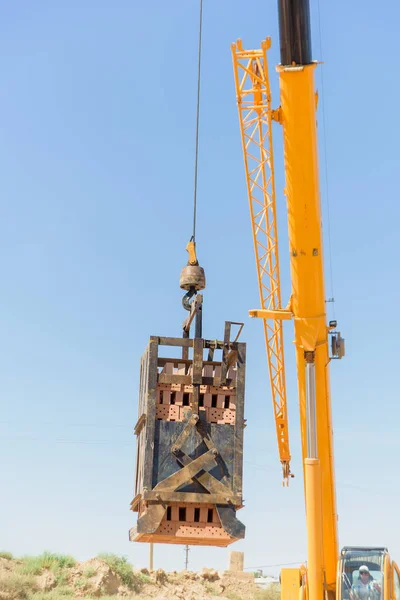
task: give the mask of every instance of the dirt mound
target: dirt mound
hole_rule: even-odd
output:
[[[21,577],[12,572],[3,570],[0,574],[0,600],[24,600],[29,598],[37,589],[35,578],[29,577]]]
[[[2,574],[5,572],[9,572],[13,570],[14,566],[14,561],[12,560],[0,557],[0,574]]]
[[[51,590],[56,587],[57,582],[56,577],[52,571],[47,570],[36,578],[36,583],[39,590],[46,592]]]
[[[241,573],[235,574],[227,572],[219,572],[214,569],[204,568],[201,573],[186,571],[169,573],[165,573],[166,577],[165,581],[161,585],[159,576],[157,584],[157,572],[149,574],[153,583],[144,586],[141,594],[141,598],[160,600],[217,600],[229,600],[234,597],[237,600],[253,600],[259,595],[259,591],[254,582],[254,578],[253,574]]]
[[[70,569],[69,578],[69,583],[74,589],[76,597],[92,596],[97,597],[104,595],[114,595],[118,594],[118,589],[122,587],[122,581],[119,575],[113,571],[109,565],[102,559],[95,558],[81,563],[77,566]]]
[[[212,582],[216,581],[221,578],[220,577],[218,573],[215,569],[203,568],[201,573],[201,577],[206,581],[208,581]]]
[[[0,557],[0,600],[52,600],[63,598],[73,599],[112,597],[119,600],[170,600],[279,600],[278,588],[267,591],[260,591],[255,584],[253,574],[245,573],[219,572],[212,568],[204,568],[200,573],[188,571],[167,573],[162,568],[150,573],[147,569],[135,570],[125,558],[109,554],[77,564],[72,557],[45,553],[38,557],[27,557],[17,560],[10,558]]]

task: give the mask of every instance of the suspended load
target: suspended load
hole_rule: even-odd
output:
[[[141,367],[138,420],[135,429],[137,445],[135,495],[130,508],[138,513],[137,525],[130,530],[130,540],[140,542],[225,546],[244,537],[246,527],[236,518],[236,511],[243,507],[242,490],[245,371],[245,344],[238,341],[243,324],[225,322],[224,340],[202,339],[202,297],[193,286],[185,287],[185,266],[181,278],[181,287],[187,291],[183,303],[190,312],[185,322],[181,338],[152,336],[142,358]],[[232,325],[240,327],[236,337],[231,339]],[[190,325],[195,320],[195,337],[190,337]]]

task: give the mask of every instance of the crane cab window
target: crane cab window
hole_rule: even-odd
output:
[[[342,552],[341,565],[341,600],[383,600],[383,581],[384,583],[383,569],[385,553],[366,549],[358,551],[347,551],[344,555]]]

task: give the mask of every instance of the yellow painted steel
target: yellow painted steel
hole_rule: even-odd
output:
[[[298,569],[290,568],[285,568],[281,570],[280,584],[281,582],[282,595],[285,594],[284,596],[286,600],[300,600],[301,576],[301,571]]]
[[[263,310],[272,311],[277,317],[281,308],[281,297],[274,171],[274,164],[272,144],[272,121],[271,96],[266,55],[271,42],[269,38],[263,42],[260,50],[245,51],[240,40],[231,46],[234,69],[236,91],[246,175],[246,179],[259,287],[260,302]],[[290,457],[287,411],[282,322],[283,317],[272,320],[263,319],[279,454],[283,470],[284,484],[287,484],[290,473]]]
[[[391,564],[390,556],[386,554],[384,564],[384,575],[383,596],[383,600],[392,600],[394,591],[393,586],[393,568]]]
[[[253,318],[271,319],[282,320],[289,320],[293,319],[293,315],[291,311],[285,310],[270,310],[256,309],[249,311],[249,316]]]
[[[311,459],[307,458],[304,462],[304,470],[307,482],[306,489],[306,505],[307,519],[308,541],[308,558],[307,562],[308,568],[307,574],[308,586],[308,596],[309,600],[320,600],[324,597],[323,554],[322,523],[322,504],[321,481],[321,468],[319,459]]]
[[[303,463],[307,457],[306,438],[306,392],[304,351],[315,352],[316,398],[318,454],[321,467],[322,528],[322,557],[326,587],[331,590],[335,589],[338,552],[336,501],[335,495],[333,453],[333,445],[329,380],[328,328],[326,322],[320,195],[319,189],[314,76],[315,65],[300,67],[279,67],[281,102],[280,116],[283,128],[289,241],[292,287],[291,307],[294,317],[295,337],[301,421]],[[308,544],[315,532],[308,531]],[[305,469],[305,487],[307,496],[307,474]],[[321,586],[319,596],[321,600],[323,591]],[[308,523],[309,512],[306,506]]]
[[[188,264],[193,266],[198,265],[198,261],[196,253],[196,246],[195,242],[191,240],[192,241],[189,241],[186,247],[186,249],[189,255]]]
[[[283,381],[284,369],[281,326],[284,319],[293,318],[294,322],[306,504],[309,557],[305,592],[311,600],[323,600],[325,593],[336,590],[336,568],[338,556],[337,521],[335,492],[329,375],[328,327],[326,322],[321,215],[319,186],[316,117],[317,98],[314,87],[314,75],[315,65],[279,67],[281,106],[273,111],[271,105],[266,50],[270,45],[269,39],[262,43],[262,50],[245,51],[240,41],[232,47],[236,87],[247,183],[256,252],[262,309],[249,314],[263,318],[265,330],[279,444],[280,425],[271,366],[277,355],[269,346],[268,328],[280,336],[279,354]],[[256,148],[260,169],[269,169],[268,176],[273,183],[273,169],[271,127],[272,119],[283,126],[289,244],[292,290],[289,306],[282,312],[279,277],[272,279],[270,271],[259,269],[277,249],[276,212],[275,195],[265,191],[262,177],[254,181],[255,170],[249,167],[256,154],[251,149],[254,134],[262,125],[266,130],[265,134],[258,133]],[[315,366],[317,462],[309,461],[307,443],[306,389],[305,352],[313,354]],[[261,247],[258,243],[259,227],[256,217],[273,207],[273,229],[266,223],[263,229],[273,233]],[[288,448],[286,389],[285,394],[279,397],[285,419],[285,446],[279,445],[281,457],[283,449]],[[269,275],[269,290],[276,288],[277,302],[266,302],[264,276]],[[259,210],[255,209],[254,192],[262,189],[263,195]],[[273,271],[279,274],[279,262]]]

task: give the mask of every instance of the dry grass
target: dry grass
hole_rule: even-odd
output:
[[[131,589],[139,591],[140,586],[142,582],[138,578],[133,571],[132,565],[128,561],[126,557],[120,556],[114,554],[106,553],[98,554],[98,558],[102,559],[113,571],[119,575],[123,583]]]
[[[73,597],[81,596],[83,600],[122,600],[120,596],[101,596],[94,598],[92,594],[101,592],[91,584],[91,579],[98,570],[89,563],[71,572],[71,568],[76,564],[73,557],[47,552],[35,557],[30,556],[15,560],[10,553],[2,552],[0,556],[11,562],[2,561],[3,567],[0,572],[0,600],[73,600]],[[238,579],[237,585],[231,578],[226,581],[225,589],[216,583],[202,580],[195,576],[194,579],[176,573],[170,575],[169,581],[171,586],[167,591],[173,593],[175,585],[183,586],[188,594],[196,588],[196,594],[208,594],[218,597],[223,589],[222,595],[233,600],[280,600],[280,585],[273,585],[266,590],[256,590],[254,586],[246,581],[241,583]],[[123,600],[134,600],[139,597],[144,600],[155,600],[149,596],[160,591],[156,585],[154,576],[150,577],[146,574],[135,571],[126,558],[111,554],[103,554],[98,557],[108,564],[110,568],[120,576],[124,584],[127,593]],[[43,591],[39,589],[38,583],[43,583],[38,578],[43,572],[50,570],[55,576],[55,587],[50,591]]]
[[[31,597],[33,593],[37,590],[37,587],[35,578],[29,575],[14,572],[0,575],[0,600],[24,600]]]
[[[276,585],[271,585],[268,589],[264,590],[259,590],[256,595],[255,600],[280,600],[280,586]]]
[[[32,575],[39,575],[43,569],[49,569],[55,573],[55,574],[64,569],[73,567],[76,563],[75,559],[71,556],[58,554],[47,552],[45,552],[38,556],[26,556],[21,558],[22,564],[17,568],[20,573]]]
[[[12,553],[4,551],[0,551],[0,558],[6,559],[8,560],[12,560],[13,558],[13,557]]]
[[[53,590],[46,592],[38,592],[32,595],[30,595],[28,600],[70,600],[73,595],[73,589],[66,587],[60,587]]]

